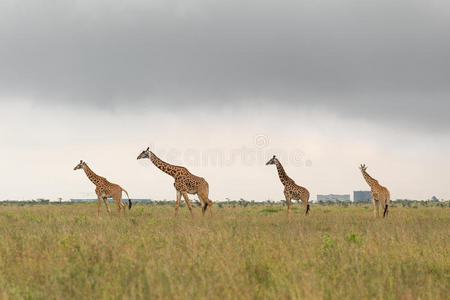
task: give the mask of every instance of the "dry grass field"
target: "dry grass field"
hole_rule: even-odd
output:
[[[191,219],[186,208],[182,208],[177,219],[173,218],[173,207],[167,206],[135,205],[126,217],[108,217],[103,206],[101,219],[96,218],[96,204],[50,205],[0,205],[0,298],[55,299],[109,299],[114,298],[137,299],[141,298],[180,299],[357,299],[365,298],[392,299],[448,299],[450,288],[450,210],[447,203],[444,207],[392,208],[389,219],[373,219],[370,206],[324,206],[312,205],[312,216],[305,219],[303,207],[295,206],[291,220],[286,219],[285,209],[280,205],[237,207],[215,207],[215,217],[200,218],[200,208],[195,208],[196,219]]]

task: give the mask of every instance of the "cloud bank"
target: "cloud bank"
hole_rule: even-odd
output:
[[[373,1],[346,0],[342,1],[213,1],[195,0],[173,1],[80,1],[42,1],[3,1],[0,7],[0,102],[26,99],[38,104],[89,105],[97,109],[107,109],[121,104],[138,109],[150,106],[163,110],[199,107],[214,109],[240,104],[265,103],[291,109],[307,107],[318,108],[349,118],[362,118],[380,123],[393,122],[446,132],[450,131],[450,82],[450,4],[446,1],[385,0]]]

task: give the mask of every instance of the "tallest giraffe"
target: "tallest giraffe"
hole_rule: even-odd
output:
[[[172,165],[163,161],[150,151],[149,147],[141,153],[136,159],[142,159],[146,158],[150,159],[153,164],[162,171],[171,176],[175,179],[174,186],[177,192],[177,197],[175,211],[175,216],[177,216],[182,194],[184,198],[192,216],[193,216],[192,207],[189,198],[187,194],[197,194],[201,203],[202,209],[202,214],[204,215],[208,206],[210,206],[210,213],[212,216],[212,202],[209,198],[209,186],[207,182],[204,178],[193,175],[184,167]]]

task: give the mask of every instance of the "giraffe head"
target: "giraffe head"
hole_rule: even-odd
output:
[[[74,170],[83,169],[83,168],[86,163],[84,161],[80,160],[80,163],[75,166]]]
[[[365,164],[361,164],[360,167],[359,167],[362,172],[365,172],[367,168]]]
[[[266,164],[266,165],[270,165],[275,164],[277,159],[275,155],[273,155],[273,156]]]
[[[139,159],[150,158],[150,153],[149,146],[146,150],[142,151],[140,155],[136,158],[139,160]]]

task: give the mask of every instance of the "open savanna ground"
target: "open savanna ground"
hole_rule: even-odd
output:
[[[392,207],[388,219],[373,219],[370,205],[354,206],[326,206],[312,205],[311,217],[304,217],[304,207],[295,205],[290,221],[286,216],[286,209],[280,205],[215,206],[215,215],[201,218],[199,208],[194,208],[195,218],[191,219],[186,208],[182,208],[178,217],[173,218],[173,207],[137,204],[129,211],[127,217],[107,216],[103,205],[101,219],[96,218],[96,203],[65,205],[0,205],[0,298],[60,299],[75,298],[92,298],[236,299],[259,298],[284,299],[308,298],[343,299],[377,298],[388,299],[448,299],[450,275],[450,210],[447,202],[444,206]]]

